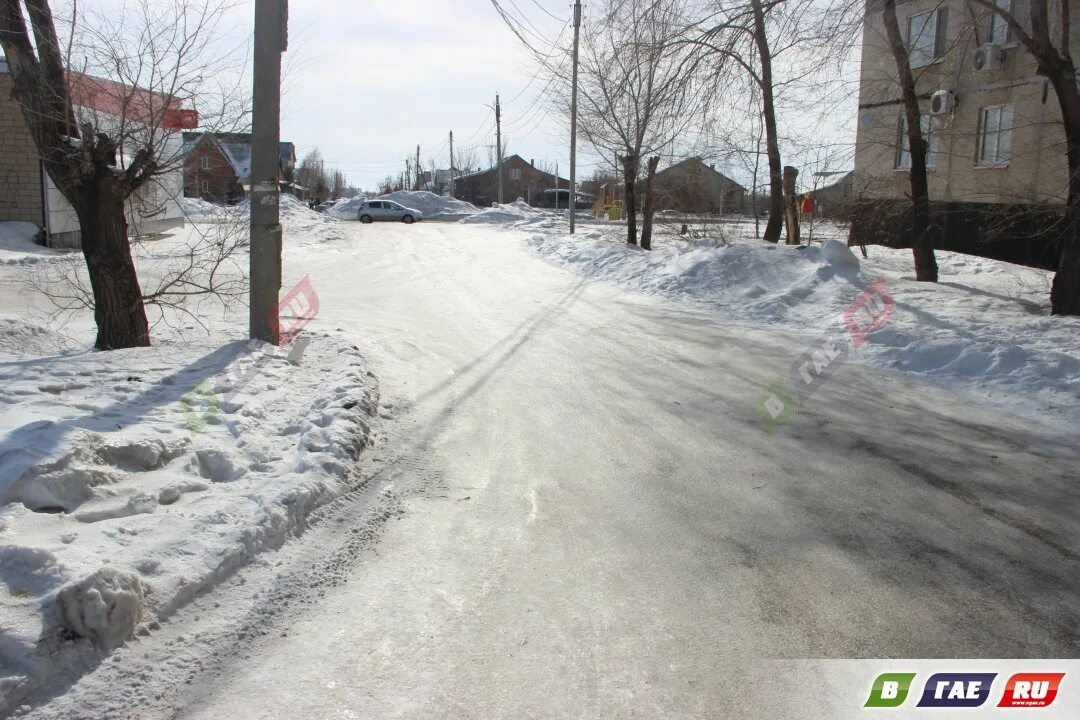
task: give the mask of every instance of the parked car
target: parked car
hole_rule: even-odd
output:
[[[377,221],[398,221],[409,224],[423,219],[423,214],[415,209],[408,208],[392,201],[382,200],[365,201],[358,210],[358,219],[363,223],[369,223]]]
[[[326,201],[314,207],[315,212],[324,213],[336,204],[336,201]]]

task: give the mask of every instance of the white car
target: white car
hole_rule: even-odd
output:
[[[401,205],[395,202],[386,200],[371,200],[363,203],[358,211],[358,219],[363,223],[369,223],[377,221],[398,221],[408,224],[424,219],[422,213],[418,211]]]

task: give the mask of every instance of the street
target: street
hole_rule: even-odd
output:
[[[800,353],[812,337],[764,330],[583,278],[531,255],[518,232],[454,224],[348,224],[346,240],[286,252],[286,288],[308,273],[322,301],[315,329],[345,329],[371,361],[383,394],[378,443],[361,460],[367,488],[335,504],[314,528],[103,664],[31,717],[134,717],[241,718],[749,717],[743,704],[761,678],[753,664],[763,658],[1075,656],[1078,649],[1077,450],[1072,432],[1004,414],[923,382],[848,363],[785,425],[767,434],[757,406],[764,390]],[[796,699],[770,716],[801,717]]]

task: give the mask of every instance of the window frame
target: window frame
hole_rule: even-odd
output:
[[[908,54],[910,68],[919,68],[928,66],[940,60],[945,54],[946,37],[948,28],[948,7],[939,7],[928,11],[914,14],[907,17],[905,43]],[[921,49],[916,54],[916,46],[912,40],[913,23],[920,18],[932,18],[932,32],[926,34],[930,45],[929,50]],[[924,37],[928,26],[924,24],[923,29],[918,36],[917,41],[924,44],[928,41]]]
[[[1012,102],[980,107],[976,161],[976,167],[997,168],[1008,167],[1011,161],[1012,133],[1015,128],[1015,110]],[[988,124],[988,114],[992,111],[997,111],[996,128],[991,134],[987,132]],[[992,159],[987,159],[988,138],[990,134],[994,135],[994,155]],[[1008,112],[1008,126],[1003,128],[1003,120],[1006,108]],[[1006,140],[1005,145],[1004,158],[1002,158],[1002,138]]]
[[[929,114],[920,112],[920,119],[924,137],[928,142],[926,166],[928,172],[937,171],[937,158],[941,151],[941,136],[942,126],[939,118]],[[894,162],[894,170],[906,172],[911,170],[911,158],[907,135],[906,114],[900,114],[898,123],[897,146]]]
[[[509,168],[509,180],[520,181],[523,179],[523,174],[521,168]]]
[[[990,24],[987,36],[987,42],[991,44],[995,44],[1003,46],[1015,45],[1017,42],[1012,29],[1001,15],[991,10]],[[994,0],[996,5],[1012,15],[1014,11],[1015,4],[1014,0]],[[996,39],[995,34],[1002,34],[1001,39]]]
[[[200,190],[202,195],[211,195],[210,188],[210,180],[201,180]]]
[[[212,157],[205,155],[200,157],[200,170],[212,170]]]

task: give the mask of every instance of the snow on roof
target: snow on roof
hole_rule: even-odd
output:
[[[250,178],[251,168],[251,146],[250,142],[219,142],[220,148],[233,167],[238,179],[242,180]]]

